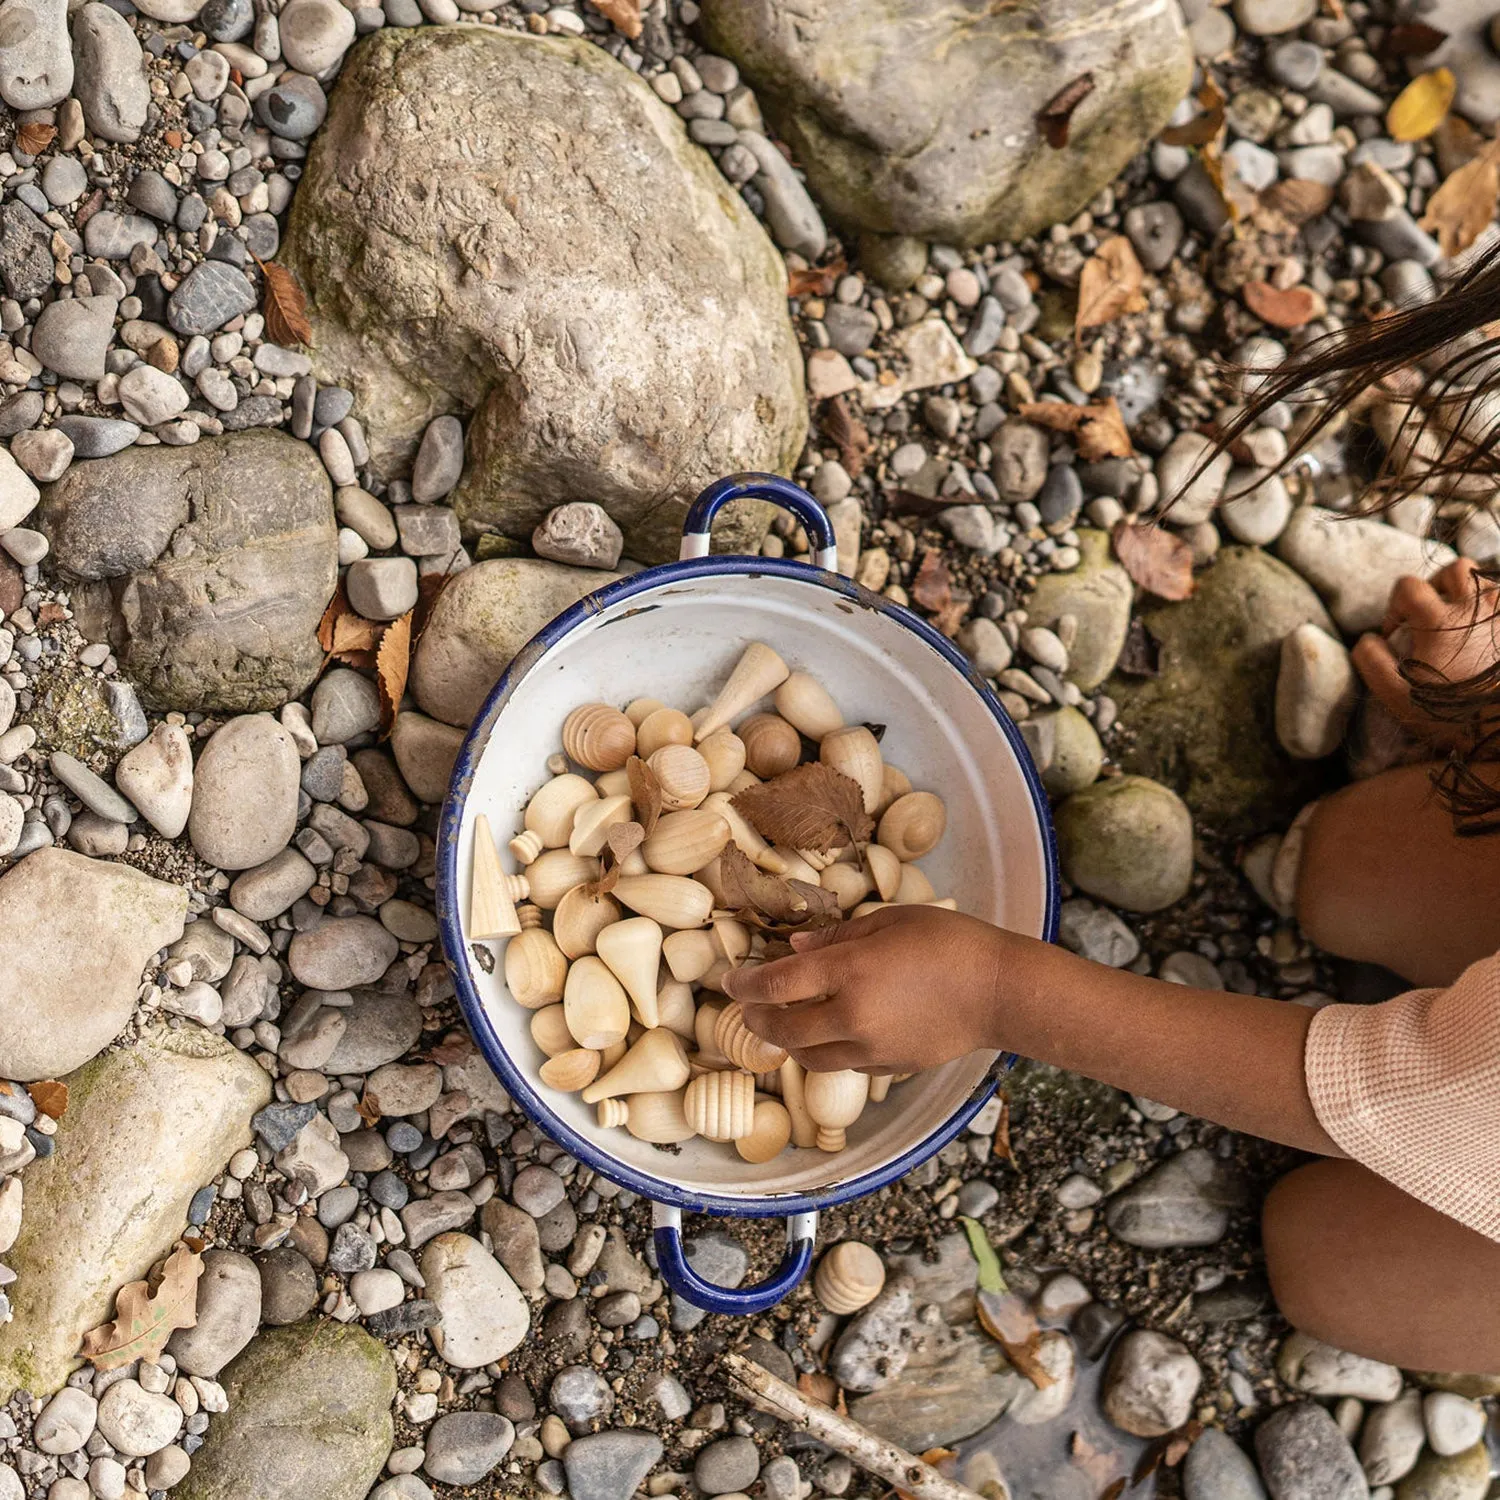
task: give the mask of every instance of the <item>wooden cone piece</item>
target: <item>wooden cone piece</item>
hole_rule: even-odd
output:
[[[793,672],[776,691],[774,702],[777,713],[803,735],[816,742],[844,725],[844,718],[833,699],[816,679],[804,672]]]
[[[486,815],[480,814],[475,817],[470,899],[469,937],[474,940],[491,941],[512,936],[522,930]]]
[[[563,1003],[568,1026],[579,1047],[603,1049],[624,1040],[630,1023],[629,1000],[622,986],[602,960],[594,956],[587,956],[576,961],[570,968],[565,986]]]
[[[659,1024],[672,1030],[689,1042],[697,1042],[694,1026],[696,1008],[690,984],[670,978],[660,984],[657,996]]]
[[[687,1083],[690,1071],[682,1038],[664,1026],[648,1029],[612,1068],[583,1091],[583,1102],[592,1104],[616,1096],[675,1090]]]
[[[820,1150],[832,1152],[844,1149],[846,1144],[846,1129],[859,1118],[868,1097],[868,1076],[850,1069],[833,1072],[808,1072],[805,1081],[804,1095],[806,1107],[818,1125],[816,1144]]]
[[[657,1005],[658,979],[663,943],[662,928],[647,917],[635,917],[612,924],[599,932],[596,939],[596,953],[625,988],[643,1025],[649,1028],[659,1025]]]
[[[770,647],[758,642],[747,647],[726,683],[705,713],[695,720],[695,742],[700,742],[716,731],[726,726],[756,703],[774,691],[790,674],[790,670],[780,656]]]
[[[758,1099],[753,1105],[752,1129],[748,1134],[735,1140],[735,1149],[742,1159],[749,1163],[760,1164],[772,1160],[788,1145],[791,1132],[791,1121],[789,1113],[781,1103],[773,1099]]]
[[[751,1133],[754,1120],[754,1076],[743,1072],[709,1072],[694,1078],[687,1086],[684,1099],[684,1113],[698,1135],[717,1141],[735,1141]]]
[[[633,1094],[628,1097],[629,1114],[624,1127],[635,1138],[654,1144],[677,1144],[692,1138],[696,1134],[686,1119],[683,1107],[684,1089],[649,1091]]]
[[[814,1293],[828,1311],[840,1316],[846,1316],[868,1305],[880,1293],[885,1281],[885,1267],[879,1255],[872,1247],[859,1241],[845,1241],[830,1248],[822,1258],[814,1277]]]
[[[817,1122],[808,1110],[805,1099],[805,1071],[797,1061],[789,1057],[780,1067],[782,1102],[787,1109],[792,1121],[792,1143],[799,1148],[811,1148],[816,1146],[818,1130]]]
[[[780,1066],[788,1057],[786,1050],[757,1036],[746,1025],[740,1003],[732,1000],[720,1014],[715,1026],[714,1037],[717,1049],[737,1067],[752,1073],[761,1073]]]

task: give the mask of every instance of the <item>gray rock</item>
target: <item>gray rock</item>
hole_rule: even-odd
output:
[[[462,425],[455,416],[443,415],[434,418],[425,428],[413,465],[411,485],[413,499],[422,505],[446,498],[457,485],[462,473],[464,457],[464,437]]]
[[[235,1251],[212,1247],[203,1254],[203,1273],[198,1284],[196,1325],[174,1333],[167,1348],[184,1372],[212,1379],[249,1344],[259,1326],[261,1307],[261,1277],[253,1261]]]
[[[1420,1390],[1409,1389],[1396,1399],[1374,1407],[1367,1415],[1360,1434],[1358,1454],[1367,1479],[1372,1485],[1391,1484],[1403,1478],[1415,1467],[1426,1440]]]
[[[1467,1450],[1480,1440],[1484,1433],[1488,1419],[1484,1409],[1475,1402],[1449,1391],[1432,1391],[1423,1400],[1423,1417],[1428,1440],[1433,1450],[1441,1456],[1453,1456]]]
[[[1254,36],[1280,35],[1297,29],[1313,19],[1318,10],[1317,0],[1235,0],[1235,18],[1242,29]]]
[[[328,109],[327,97],[316,81],[304,75],[287,71],[274,86],[258,96],[256,103],[257,118],[274,134],[284,139],[301,141],[313,135],[325,121]]]
[[[145,126],[151,97],[142,50],[132,27],[116,10],[96,0],[83,6],[73,19],[73,46],[76,74],[73,91],[81,106],[91,135],[112,142],[133,142],[139,138]]]
[[[0,1077],[24,1082],[63,1076],[86,1062],[117,1036],[130,1017],[144,966],[154,953],[182,935],[187,892],[123,865],[94,861],[56,848],[42,848],[15,864],[0,880],[0,930],[6,933],[6,962],[0,966]]]
[[[245,870],[261,865],[288,845],[296,826],[300,763],[292,737],[268,714],[250,714],[228,720],[210,739],[198,759],[188,831],[196,851],[208,862],[224,870]]]
[[[312,732],[321,745],[341,745],[359,735],[375,729],[380,723],[380,702],[378,690],[371,678],[350,668],[334,668],[320,677],[312,696]]]
[[[98,1428],[100,1435],[122,1456],[145,1457],[163,1448],[174,1439],[182,1428],[183,1411],[168,1394],[149,1391],[134,1379],[126,1378],[109,1386],[99,1403]]]
[[[376,990],[355,990],[352,1005],[344,1009],[346,1028],[326,1066],[333,1074],[366,1074],[400,1057],[414,1045],[422,1033],[422,1011],[408,993],[392,994]]]
[[[65,433],[51,428],[19,434],[11,443],[11,456],[33,480],[45,483],[61,477],[72,460],[74,448]],[[24,566],[41,560],[47,553],[48,543],[40,533],[23,528],[12,528],[5,536],[4,547]]]
[[[236,317],[254,310],[259,302],[255,289],[242,271],[223,260],[205,260],[194,267],[170,295],[167,311],[168,323],[175,332],[186,336],[211,334]]]
[[[86,808],[109,821],[126,824],[136,821],[136,809],[122,796],[74,757],[63,751],[54,751],[48,759],[48,765],[54,777],[83,802]]]
[[[356,612],[369,619],[383,621],[396,619],[415,605],[418,593],[417,565],[408,557],[362,558],[348,568],[345,580],[350,603]]]
[[[66,0],[6,0],[0,7],[0,97],[14,109],[22,111],[46,108],[58,104],[67,96],[74,82],[74,63],[69,44]]]
[[[1326,1409],[1311,1403],[1293,1403],[1275,1410],[1256,1431],[1255,1446],[1260,1468],[1272,1500],[1367,1500],[1370,1490],[1351,1445]]]
[[[623,534],[604,508],[592,502],[572,502],[551,510],[532,534],[532,547],[539,556],[555,562],[584,568],[614,569],[623,549]]]
[[[875,314],[866,308],[834,302],[826,308],[823,320],[830,336],[832,347],[848,358],[865,353],[875,340],[879,327]]]
[[[741,1436],[731,1436],[710,1443],[699,1452],[694,1464],[694,1482],[704,1495],[722,1495],[748,1490],[759,1476],[760,1462],[758,1450],[751,1439]]]
[[[430,1477],[438,1482],[462,1486],[476,1484],[492,1471],[509,1450],[514,1440],[515,1429],[511,1421],[496,1413],[475,1411],[448,1413],[438,1418],[426,1434],[423,1468]]]
[[[396,1394],[396,1376],[390,1352],[358,1327],[313,1321],[265,1332],[226,1369],[223,1380],[230,1410],[214,1419],[186,1477],[173,1492],[177,1500],[240,1500],[249,1493],[284,1500],[363,1500],[381,1470],[392,1444],[391,1404]]]
[[[88,255],[104,260],[126,260],[137,247],[153,247],[158,235],[158,229],[150,220],[134,215],[126,215],[103,209],[89,218],[84,228],[84,245]]]
[[[1178,10],[1139,2],[1102,14],[1080,0],[1050,6],[1040,20],[997,10],[977,16],[933,6],[871,8],[854,0],[834,0],[788,25],[774,0],[706,0],[702,25],[707,44],[737,62],[794,158],[804,166],[815,198],[835,217],[876,233],[910,235],[962,246],[992,239],[1018,239],[1076,213],[1166,121],[1187,88],[1192,56]],[[1070,140],[1061,150],[1044,143],[1035,119],[1067,79],[1093,74],[1095,90],[1072,114]],[[873,72],[861,60],[875,54],[883,61]],[[988,128],[975,132],[971,122],[983,118]]]
[[[1298,1330],[1284,1341],[1277,1355],[1277,1373],[1293,1389],[1318,1397],[1350,1397],[1373,1402],[1393,1402],[1402,1388],[1401,1372],[1393,1365],[1340,1350]]]
[[[1033,761],[1047,791],[1053,798],[1066,798],[1092,784],[1100,775],[1105,751],[1091,722],[1076,708],[1064,706],[1055,710],[1033,714],[1019,726]]]
[[[77,459],[92,459],[110,457],[131,445],[140,434],[141,429],[134,423],[118,419],[81,416],[61,416],[54,425],[73,442]]]
[[[1094,961],[1113,967],[1123,967],[1133,962],[1140,952],[1140,943],[1134,932],[1114,913],[1081,899],[1063,902],[1060,912],[1058,940],[1068,949]]]
[[[568,1493],[575,1500],[629,1500],[663,1454],[663,1443],[652,1433],[628,1430],[609,1430],[576,1438],[564,1450],[562,1461],[566,1472]]]
[[[32,351],[47,369],[66,379],[93,381],[101,380],[106,373],[105,358],[114,330],[114,320],[118,304],[113,298],[96,296],[52,302],[39,313],[33,332]]]
[[[1088,894],[1130,911],[1151,912],[1173,904],[1186,894],[1191,881],[1193,859],[1192,816],[1180,799],[1167,788],[1142,776],[1124,776],[1084,788],[1068,798],[1056,811],[1056,833],[1062,866],[1070,882]]]
[[[284,59],[295,71],[314,76],[321,75],[337,64],[355,40],[356,26],[353,14],[336,0],[291,0],[279,15],[279,34]]]
[[[478,1369],[503,1357],[522,1343],[531,1322],[527,1301],[501,1265],[473,1237],[451,1232],[439,1235],[425,1247],[420,1264],[428,1298],[438,1307],[442,1322],[432,1335],[433,1345],[446,1363],[460,1369]]]
[[[307,446],[282,433],[256,432],[199,441],[188,448],[140,448],[97,463],[77,463],[44,493],[38,517],[60,569],[89,585],[74,590],[75,605],[93,640],[108,637],[122,666],[152,706],[179,710],[277,707],[306,687],[323,663],[315,629],[336,583],[336,531],[327,476]],[[59,423],[78,444],[71,418]]]
[[[605,1378],[588,1365],[567,1365],[555,1375],[548,1390],[548,1403],[574,1434],[586,1432],[594,1422],[607,1419],[614,1407],[614,1394]]]
[[[160,722],[147,738],[127,752],[117,764],[115,772],[116,785],[158,832],[167,838],[176,838],[186,826],[191,806],[193,782],[193,764],[189,739],[182,727]]]
[[[1106,1415],[1115,1426],[1135,1436],[1149,1438],[1164,1436],[1185,1424],[1193,1412],[1193,1401],[1201,1381],[1201,1371],[1194,1357],[1180,1342],[1153,1331],[1139,1330],[1127,1334],[1115,1347],[1105,1376],[1102,1403]]]
[[[821,256],[827,244],[827,233],[821,214],[802,180],[777,148],[759,131],[740,130],[736,141],[755,159],[758,169],[751,180],[763,198],[766,221],[776,242],[785,249],[815,260]]]
[[[1106,1222],[1113,1235],[1128,1244],[1150,1249],[1216,1244],[1226,1231],[1231,1210],[1245,1205],[1245,1186],[1227,1166],[1205,1150],[1194,1147],[1170,1158],[1111,1198],[1106,1211]]]
[[[1123,227],[1144,269],[1154,273],[1164,270],[1174,257],[1186,231],[1181,212],[1172,202],[1157,201],[1132,207],[1124,216]]]
[[[379,979],[397,956],[399,943],[380,923],[368,917],[356,915],[342,918],[326,918],[310,931],[296,933],[287,952],[287,963],[294,977],[311,988],[330,990],[352,989],[372,984]]]
[[[1312,624],[1303,624],[1288,634],[1282,643],[1275,701],[1275,719],[1277,738],[1288,754],[1298,759],[1318,759],[1332,754],[1343,742],[1358,696],[1358,684],[1350,656],[1343,644]]]
[[[1008,420],[994,433],[991,440],[994,456],[992,475],[1002,500],[1012,504],[1034,499],[1048,478],[1049,442],[1046,432],[1035,425],[1017,420]]]
[[[297,1323],[309,1313],[317,1300],[319,1288],[317,1275],[307,1258],[288,1244],[266,1252],[259,1258],[258,1269],[261,1285],[261,1317],[263,1322],[275,1326],[283,1326]]]
[[[741,1284],[749,1268],[749,1259],[742,1246],[730,1234],[709,1229],[684,1240],[684,1252],[691,1266],[698,1274],[714,1284],[733,1288]],[[707,1314],[705,1310],[687,1302],[674,1292],[671,1298],[671,1327],[676,1332],[689,1331],[700,1323]]]
[[[350,52],[328,122],[311,151],[281,256],[311,291],[318,378],[354,390],[360,408],[385,414],[372,437],[372,462],[382,472],[399,472],[433,415],[468,410],[468,464],[454,500],[465,527],[526,538],[553,506],[577,499],[601,503],[623,529],[629,555],[648,561],[676,557],[685,505],[707,481],[735,470],[788,470],[802,449],[805,415],[800,359],[785,308],[784,273],[767,237],[665,105],[632,73],[584,39],[474,29],[437,30],[376,32]],[[486,194],[473,198],[473,165],[463,143],[482,136],[512,143]],[[722,541],[747,550],[759,541],[767,512],[753,505],[724,520]],[[384,307],[448,306],[444,321],[412,320],[394,342]],[[472,272],[450,254],[456,238],[476,235],[486,248]],[[476,272],[491,290],[476,302],[466,284]],[[558,171],[555,140],[568,141],[569,167]]]
[[[1185,1500],[1266,1500],[1266,1494],[1252,1461],[1240,1446],[1218,1428],[1207,1428],[1189,1451],[1182,1470]]]

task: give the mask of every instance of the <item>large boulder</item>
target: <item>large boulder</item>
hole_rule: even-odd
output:
[[[0,932],[7,933],[0,969],[0,1077],[29,1082],[63,1075],[86,1063],[119,1034],[133,1012],[144,966],[154,954],[182,935],[188,899],[186,890],[126,866],[47,846],[24,858],[0,879]]]
[[[1156,647],[1158,675],[1144,678],[1116,673],[1107,686],[1133,739],[1120,758],[1123,769],[1162,781],[1180,792],[1201,824],[1225,836],[1240,837],[1283,824],[1322,788],[1324,775],[1315,762],[1295,761],[1281,749],[1274,732],[1276,690],[1282,638],[1308,622],[1333,635],[1337,630],[1313,589],[1289,568],[1258,548],[1230,547],[1198,576],[1194,595],[1181,603],[1151,603],[1138,615]]]
[[[375,465],[388,474],[402,471],[426,423],[438,413],[471,413],[466,470],[454,500],[468,529],[526,538],[553,506],[578,499],[601,503],[624,531],[627,555],[652,562],[675,556],[686,504],[710,480],[742,469],[787,471],[800,453],[806,423],[800,355],[786,309],[784,265],[757,221],[646,83],[586,40],[454,26],[377,32],[350,53],[298,191],[282,256],[308,288],[318,376],[353,389],[369,423]],[[758,504],[724,520],[724,540],[748,551],[764,530],[766,509]]]
[[[78,463],[45,490],[38,516],[59,568],[78,583],[72,591],[81,626],[92,639],[107,635],[125,671],[151,705],[166,710],[230,711],[277,708],[310,684],[324,659],[315,632],[337,580],[337,541],[330,480],[311,447],[278,431],[252,430],[204,440],[190,447],[133,447],[107,458]]]
[[[1106,7],[1089,0],[1051,0],[1046,4],[954,4],[949,0],[805,0],[793,7],[778,0],[703,0],[703,35],[710,47],[734,59],[753,83],[771,121],[805,170],[814,196],[834,216],[861,229],[967,244],[1023,237],[1076,214],[1166,122],[1190,83],[1193,60],[1179,8],[1170,0],[1124,0]],[[1047,105],[1086,74],[1094,86],[1072,111],[1067,145],[1049,145],[1037,118]]]
[[[172,1493],[180,1500],[363,1500],[390,1452],[394,1427],[389,1407],[396,1394],[396,1374],[390,1350],[357,1326],[308,1321],[265,1331],[225,1369],[221,1380],[228,1398],[228,1411],[213,1422],[186,1478]]]
[[[26,1204],[19,1239],[6,1261],[18,1275],[13,1320],[0,1329],[0,1402],[20,1387],[41,1396],[59,1387],[74,1368],[82,1334],[110,1318],[117,1288],[142,1276],[184,1230],[190,1198],[220,1172],[231,1154],[251,1143],[250,1117],[271,1098],[267,1074],[226,1040],[195,1026],[175,1031],[154,1027],[132,1046],[107,1053],[69,1076],[69,1108],[58,1123],[55,1152],[28,1167],[25,1178]]]

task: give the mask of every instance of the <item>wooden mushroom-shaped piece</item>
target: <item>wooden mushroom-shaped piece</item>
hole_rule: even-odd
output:
[[[566,893],[558,903],[553,918],[553,934],[559,947],[569,960],[575,960],[595,951],[598,933],[608,926],[621,920],[623,913],[620,904],[609,895],[592,893],[586,886],[577,886]]]
[[[674,980],[690,984],[697,982],[721,956],[711,932],[703,928],[673,932],[664,940],[662,952]]]
[[[821,1151],[833,1152],[845,1149],[847,1128],[859,1118],[868,1097],[868,1076],[852,1070],[840,1070],[832,1073],[807,1072],[804,1084],[804,1096],[806,1108],[818,1125],[816,1144]]]
[[[540,848],[561,848],[568,844],[574,825],[578,808],[599,798],[594,783],[572,772],[550,778],[533,796],[527,806],[523,821],[524,830],[540,839]],[[525,862],[537,857],[534,852]]]
[[[583,1091],[584,1103],[596,1103],[605,1098],[678,1089],[688,1082],[690,1071],[683,1039],[676,1032],[664,1027],[654,1027],[644,1032],[611,1069]]]
[[[511,996],[526,1009],[535,1010],[561,1001],[568,969],[568,960],[552,935],[541,926],[541,913],[535,905],[527,904],[517,909],[521,930],[507,945],[504,956],[505,981]]]
[[[578,959],[570,968],[565,986],[563,1003],[569,1030],[580,1047],[603,1049],[624,1040],[630,1024],[630,1006],[626,992],[605,963],[595,955]]]
[[[860,785],[865,812],[872,813],[879,803],[883,781],[883,764],[878,744],[870,730],[861,724],[835,730],[820,741],[819,756],[821,761],[848,776]]]
[[[718,1051],[737,1067],[751,1073],[761,1073],[779,1067],[789,1056],[785,1049],[758,1036],[747,1027],[739,1001],[731,1001],[719,1014],[714,1031],[714,1040]]]
[[[577,1092],[593,1081],[599,1072],[601,1061],[599,1051],[583,1048],[573,1048],[551,1057],[539,1070],[540,1079],[550,1087],[563,1092]]]
[[[858,1241],[845,1241],[831,1247],[821,1260],[814,1277],[814,1290],[818,1299],[828,1311],[840,1316],[849,1315],[868,1305],[881,1292],[885,1279],[885,1266],[878,1253],[870,1246]]]
[[[654,1028],[659,1022],[657,1007],[658,977],[663,946],[663,933],[659,924],[647,917],[635,917],[612,924],[599,932],[596,939],[596,953],[624,987],[642,1024]]]
[[[746,752],[745,764],[754,774],[765,780],[773,779],[793,769],[801,760],[801,738],[797,730],[783,718],[775,714],[757,713],[739,725],[738,733]]]
[[[686,877],[660,874],[623,876],[616,883],[613,893],[622,904],[641,915],[650,917],[665,928],[682,929],[701,927],[707,922],[713,908],[713,897],[708,888],[697,881]]]
[[[748,1163],[759,1164],[772,1160],[784,1149],[790,1140],[791,1128],[790,1116],[784,1106],[775,1099],[757,1099],[754,1103],[751,1129],[745,1136],[734,1139],[735,1148],[740,1157]]]
[[[727,819],[716,811],[699,808],[665,814],[639,848],[649,870],[660,874],[686,876],[700,869],[721,853],[731,839],[731,826]]]
[[[632,801],[628,793],[597,799],[590,803],[581,804],[575,814],[574,827],[568,843],[569,851],[576,856],[599,857],[607,842],[610,830],[619,824],[630,822],[633,817]]]
[[[687,1120],[696,1133],[710,1140],[733,1141],[749,1134],[753,1128],[755,1080],[752,1074],[738,1071],[716,1071],[701,1074],[688,1083],[684,1099],[684,1110]]]
[[[902,864],[900,868],[900,881],[894,898],[895,904],[924,904],[936,900],[936,892],[925,872],[916,864]]]
[[[511,894],[510,880],[502,868],[487,816],[480,814],[475,817],[468,935],[471,939],[486,941],[513,936],[522,930]]]
[[[853,864],[835,863],[824,869],[820,876],[820,884],[823,889],[831,891],[838,901],[841,910],[847,912],[864,900],[873,886],[871,878],[862,867]]]
[[[636,727],[624,713],[606,704],[594,703],[575,708],[565,720],[562,731],[563,749],[573,761],[595,772],[608,772],[622,768],[636,749]]]
[[[793,672],[776,691],[774,700],[776,712],[802,735],[816,743],[844,725],[844,718],[833,699],[817,680],[805,672]]]
[[[891,851],[903,863],[911,862],[931,852],[942,838],[946,825],[946,809],[941,799],[931,792],[910,792],[893,802],[880,819],[876,836],[878,843]]]
[[[700,742],[719,729],[725,727],[778,687],[789,675],[789,669],[781,657],[769,646],[758,642],[747,647],[724,686],[708,708],[696,722],[695,741]]]
[[[656,750],[647,762],[660,787],[663,810],[670,812],[698,807],[709,793],[712,776],[708,763],[697,750],[687,745],[671,743]]]
[[[648,1091],[630,1095],[628,1099],[629,1113],[624,1126],[633,1137],[654,1144],[677,1144],[692,1138],[695,1133],[684,1112],[684,1089]]]
[[[600,868],[598,859],[575,855],[566,848],[546,849],[526,870],[530,900],[544,910],[553,910],[570,890],[598,879]]]

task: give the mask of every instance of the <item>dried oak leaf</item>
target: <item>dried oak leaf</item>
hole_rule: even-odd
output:
[[[1116,235],[1104,241],[1085,262],[1080,276],[1078,305],[1075,322],[1075,333],[1110,322],[1124,315],[1144,310],[1149,305],[1141,290],[1144,272],[1129,239],[1122,235]]]
[[[1302,284],[1281,290],[1262,280],[1246,282],[1241,291],[1246,305],[1252,313],[1274,327],[1290,330],[1300,328],[1326,311],[1326,303],[1311,287]]]
[[[115,1369],[142,1358],[154,1362],[176,1329],[195,1327],[198,1283],[203,1270],[201,1256],[180,1248],[168,1257],[155,1291],[146,1280],[128,1283],[116,1294],[114,1320],[84,1334],[80,1354],[101,1372]]]
[[[662,809],[663,799],[662,789],[656,774],[640,757],[632,756],[627,763],[627,775],[632,803],[639,823],[643,829],[643,836],[649,836],[654,830]]]
[[[1192,548],[1184,539],[1160,526],[1152,524],[1139,525],[1123,520],[1117,523],[1111,535],[1115,554],[1132,579],[1145,590],[1163,599],[1174,601],[1186,599],[1193,593]]]
[[[924,555],[911,589],[911,598],[923,608],[935,612],[942,610],[950,604],[952,596],[951,576],[940,552],[930,548]]]
[[[26,154],[35,157],[48,147],[56,137],[57,131],[55,126],[43,122],[33,121],[18,126],[15,139],[17,147]]]
[[[1129,457],[1134,450],[1123,417],[1114,396],[1102,402],[1080,407],[1066,402],[1036,402],[1023,404],[1018,413],[1023,420],[1055,430],[1074,434],[1079,456],[1084,462],[1093,462],[1112,457]]]
[[[837,900],[831,892],[798,880],[789,880],[759,869],[731,842],[720,855],[720,878],[727,907],[761,925],[784,927],[818,926],[838,921],[840,915]]]
[[[641,35],[643,28],[640,0],[591,0],[592,5],[613,24],[618,31],[628,38],[635,39]]]
[[[376,658],[376,678],[379,697],[380,717],[379,725],[381,738],[389,737],[405,691],[410,664],[413,614],[410,610],[387,626],[381,636]]]
[[[1494,220],[1500,197],[1500,142],[1490,142],[1472,159],[1452,172],[1431,196],[1420,223],[1422,228],[1435,232],[1443,254],[1450,257],[1468,248]]]
[[[1388,110],[1386,120],[1388,133],[1397,141],[1408,142],[1424,139],[1435,131],[1448,115],[1457,91],[1457,81],[1451,69],[1440,67],[1418,75],[1401,91]]]
[[[325,610],[317,631],[319,643],[327,655],[359,666],[374,665],[374,655],[380,642],[382,626],[359,615],[353,610],[341,583]],[[369,658],[368,662],[362,659],[366,654]]]
[[[1095,89],[1092,72],[1086,72],[1061,89],[1036,115],[1038,127],[1049,146],[1055,149],[1063,149],[1068,142],[1072,114],[1081,102]]]
[[[767,841],[784,847],[828,853],[869,839],[873,830],[873,820],[864,808],[861,789],[854,780],[833,767],[820,762],[809,762],[771,780],[745,789],[733,798],[732,805]]]
[[[307,317],[305,295],[292,272],[277,263],[262,261],[256,257],[264,282],[263,305],[266,332],[273,342],[285,346],[308,345],[312,344],[312,329]]]
[[[825,437],[838,448],[842,465],[852,478],[859,478],[866,466],[872,441],[864,424],[850,412],[843,396],[836,396],[825,403],[820,419],[820,426]]]
[[[43,1114],[54,1120],[60,1119],[67,1110],[69,1098],[69,1088],[65,1082],[53,1080],[43,1080],[28,1085],[28,1092],[37,1110]]]

